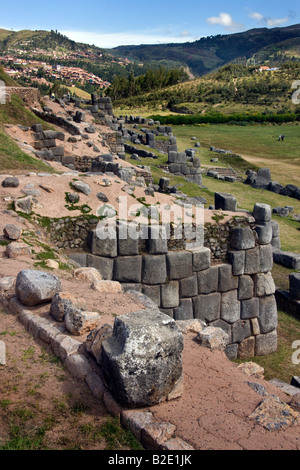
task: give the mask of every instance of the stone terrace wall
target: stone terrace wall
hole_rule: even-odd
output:
[[[31,106],[40,101],[40,93],[38,89],[37,88],[21,87],[6,87],[5,92],[6,90],[6,95],[10,97],[13,94],[19,96],[27,105]]]
[[[277,350],[277,309],[275,297],[275,287],[271,272],[273,264],[272,244],[260,241],[255,229],[248,226],[237,226],[230,231],[230,249],[227,262],[217,264],[213,263],[210,249],[205,247],[186,249],[182,246],[173,244],[170,250],[168,241],[151,236],[145,241],[120,238],[101,240],[95,230],[90,230],[87,242],[88,252],[70,256],[78,265],[93,267],[99,270],[104,279],[121,282],[125,290],[135,290],[146,295],[154,301],[162,311],[177,320],[199,318],[209,325],[222,328],[228,334],[230,343],[225,353],[232,359],[239,357],[249,357],[269,354]],[[155,228],[148,229],[155,233]]]

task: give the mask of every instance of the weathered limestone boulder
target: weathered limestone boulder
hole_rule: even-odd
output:
[[[183,336],[177,327],[175,321],[156,309],[148,308],[137,312],[115,318],[113,336],[102,343],[102,368],[107,382],[115,399],[124,405],[131,408],[154,405],[166,400],[182,377],[182,362]]]
[[[16,281],[16,295],[21,303],[28,306],[33,306],[49,302],[52,300],[56,293],[61,292],[61,284],[59,279],[54,275],[44,272],[33,270],[22,270],[18,275]]]
[[[250,415],[250,419],[256,420],[254,421],[259,424],[269,431],[273,431],[284,430],[291,426],[299,425],[300,421],[300,414],[289,406],[288,404],[282,401],[278,397],[271,395],[265,398],[256,409],[252,415]]]
[[[32,203],[32,197],[30,196],[26,196],[28,197],[21,198],[14,201],[14,207],[16,212],[22,212],[26,214],[30,214],[31,213]]]
[[[98,282],[102,280],[102,277],[100,273],[96,268],[90,267],[81,267],[83,268],[79,268],[74,271],[74,278],[78,280],[94,283]]]
[[[4,235],[11,240],[13,240],[15,241],[19,239],[22,233],[22,230],[18,227],[13,224],[8,224],[4,227],[3,231]]]
[[[10,177],[12,176],[8,177],[3,180],[1,185],[6,188],[8,187],[15,188],[19,186],[19,181],[17,177]]]
[[[66,328],[72,335],[76,336],[80,336],[93,330],[99,326],[101,319],[100,314],[96,312],[89,312],[80,310],[78,309],[72,308],[67,310],[65,317],[65,324]]]
[[[234,212],[238,211],[237,210],[237,201],[235,197],[231,194],[223,193],[215,193],[215,209],[218,210],[226,210]]]
[[[6,246],[6,256],[9,258],[15,259],[19,257],[30,257],[32,253],[32,250],[30,246],[24,243],[17,242],[13,242]]]
[[[70,309],[86,309],[86,303],[84,299],[76,297],[68,292],[61,292],[56,294],[52,300],[50,308],[50,313],[57,322],[63,322],[66,314]]]
[[[197,342],[199,342],[201,346],[208,348],[212,350],[225,350],[225,349],[229,342],[229,337],[227,333],[223,329],[214,327],[208,327],[203,329],[203,331],[198,334],[196,338]]]
[[[86,343],[86,347],[87,351],[91,353],[99,364],[101,364],[101,350],[102,342],[110,338],[113,334],[113,329],[111,325],[106,324],[95,329],[87,336]]]
[[[81,181],[73,181],[72,183],[72,187],[76,190],[88,196],[89,195],[91,194],[92,190],[90,186],[88,184]]]

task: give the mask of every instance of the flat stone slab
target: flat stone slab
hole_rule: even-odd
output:
[[[274,251],[273,254],[273,258],[275,263],[286,267],[291,269],[300,270],[300,254],[290,252],[278,251]]]

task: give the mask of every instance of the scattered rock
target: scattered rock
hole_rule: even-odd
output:
[[[269,431],[275,431],[287,429],[288,427],[300,424],[300,414],[292,408],[287,404],[275,396],[267,396],[262,402],[256,409],[252,415],[250,415],[250,419],[253,419],[259,424]]]
[[[225,350],[225,349],[229,342],[229,336],[225,331],[220,328],[212,327],[207,327],[200,332],[196,338],[197,342],[199,342],[201,346],[206,347],[212,350]]]
[[[16,212],[22,212],[26,214],[30,214],[31,213],[32,203],[32,197],[30,196],[26,196],[28,197],[20,198],[14,201],[14,207]]]
[[[6,177],[2,182],[2,187],[9,188],[7,187],[16,188],[19,186],[19,181],[17,177]]]
[[[264,369],[255,363],[253,362],[245,362],[247,363],[242,363],[237,366],[237,368],[243,372],[248,376],[257,378],[258,379],[263,379],[264,377]]]
[[[113,334],[113,329],[111,325],[104,325],[99,328],[93,330],[88,336],[86,340],[86,347],[87,351],[91,353],[99,364],[101,364],[101,352],[102,342],[110,338]]]
[[[45,263],[46,263],[47,267],[51,269],[58,270],[59,268],[59,263],[56,261],[51,259],[47,259]]]
[[[78,203],[80,199],[80,198],[79,194],[75,193],[68,193],[67,196],[68,201],[72,203]]]
[[[61,289],[61,284],[59,279],[54,275],[44,272],[33,270],[22,270],[18,275],[16,281],[16,294],[20,302],[25,305],[30,306],[46,303],[51,301],[57,292],[58,293]]]
[[[6,255],[8,258],[15,259],[19,257],[25,256],[26,257],[31,257],[32,253],[32,250],[30,246],[24,243],[17,242],[13,242],[6,246]]]
[[[105,293],[116,294],[124,292],[120,283],[116,281],[103,280],[101,281],[95,282],[92,286],[93,289],[98,291],[100,293]]]
[[[91,194],[92,190],[90,186],[88,184],[81,181],[73,181],[72,183],[72,187],[76,190],[88,196],[89,195]]]
[[[22,230],[16,226],[12,224],[8,224],[4,227],[3,231],[4,235],[11,240],[13,240],[15,241],[19,239],[22,233]]]
[[[93,283],[96,283],[103,280],[101,275],[99,271],[95,268],[89,267],[81,267],[83,268],[79,268],[74,271],[74,275],[75,279],[79,280],[86,281]]]
[[[97,195],[97,197],[100,201],[105,202],[105,203],[109,201],[108,197],[103,193],[101,192],[100,191]]]
[[[86,308],[86,303],[84,299],[75,296],[67,292],[62,292],[55,294],[52,300],[50,309],[50,313],[57,322],[63,322],[66,314],[70,309],[85,310]]]
[[[67,310],[65,317],[65,325],[67,330],[72,334],[76,336],[80,336],[93,330],[98,327],[101,320],[99,313],[95,312],[89,312],[83,311],[73,308]]]

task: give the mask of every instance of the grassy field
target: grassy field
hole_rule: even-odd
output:
[[[4,126],[6,124],[18,124],[30,127],[36,123],[42,123],[44,129],[53,129],[50,125],[43,121],[26,108],[23,102],[19,97],[12,95],[10,103],[0,105],[0,173],[23,171],[53,172],[52,168],[47,165],[43,162],[22,152],[18,146],[8,135],[5,131]]]
[[[191,137],[195,136],[202,146],[200,155],[202,157],[202,165],[206,166],[211,165],[210,160],[214,155],[210,152],[204,152],[212,146],[225,149],[240,155],[250,163],[260,167],[269,167],[271,171],[272,179],[278,181],[282,184],[295,184],[300,187],[300,158],[299,149],[300,127],[298,124],[288,124],[284,125],[250,125],[246,126],[224,125],[175,126],[173,126],[173,132],[176,136],[178,141],[179,150],[183,151],[192,145]],[[286,139],[282,142],[278,142],[278,136],[283,133]]]

